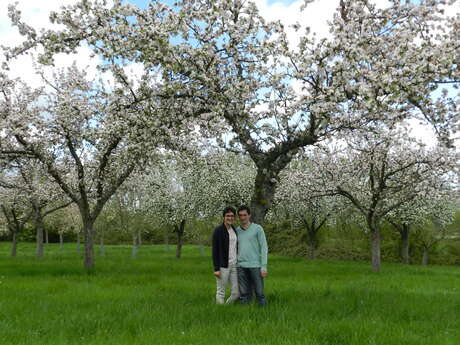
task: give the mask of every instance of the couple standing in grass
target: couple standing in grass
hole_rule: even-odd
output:
[[[251,222],[251,214],[250,209],[246,206],[241,206],[238,210],[238,215],[240,223],[239,227],[235,228],[234,223],[236,215],[236,210],[232,207],[226,207],[223,212],[223,223],[215,228],[213,235],[212,248],[214,271],[217,286],[216,299],[216,304],[232,303],[238,300],[243,304],[251,302],[254,292],[259,305],[263,306],[267,303],[264,294],[264,277],[268,275],[267,266],[267,257],[268,249],[264,231],[260,225]],[[231,293],[229,298],[225,302],[225,288],[230,283],[231,289]]]

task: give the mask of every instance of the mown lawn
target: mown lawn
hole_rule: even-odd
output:
[[[46,246],[46,257],[41,260],[34,259],[34,244],[19,243],[18,258],[9,258],[10,243],[0,243],[0,344],[56,345],[77,344],[91,345],[144,344],[212,345],[216,344],[314,344],[329,345],[376,344],[453,345],[460,344],[460,267],[426,267],[383,264],[381,274],[371,273],[370,263],[311,261],[274,256],[269,257],[269,277],[266,281],[266,292],[269,305],[264,309],[253,306],[217,306],[213,303],[215,284],[212,274],[209,250],[204,258],[197,247],[185,246],[182,260],[175,260],[173,248],[168,253],[163,246],[145,246],[139,249],[139,258],[132,260],[129,246],[106,246],[106,257],[97,257],[96,270],[89,275],[83,270],[81,258],[77,255],[74,244],[66,244],[62,250],[55,244]]]

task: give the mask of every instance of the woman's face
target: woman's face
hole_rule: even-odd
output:
[[[231,212],[227,212],[224,216],[224,225],[229,226],[233,224],[234,223],[235,215]]]

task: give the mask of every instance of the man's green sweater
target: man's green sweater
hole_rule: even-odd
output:
[[[252,223],[247,229],[243,229],[241,226],[237,228],[238,242],[238,261],[237,259],[238,266],[246,268],[255,268],[260,267],[262,271],[267,271],[267,260],[268,248],[264,231],[260,225]]]

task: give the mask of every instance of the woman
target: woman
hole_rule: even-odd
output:
[[[236,211],[233,207],[226,207],[223,212],[223,223],[214,229],[212,244],[212,248],[214,271],[214,275],[216,278],[217,289],[216,294],[216,303],[218,304],[231,303],[239,299],[239,294],[237,272],[237,235],[233,224],[235,219]],[[226,285],[230,282],[231,288],[231,293],[229,298],[225,302],[225,291]]]

